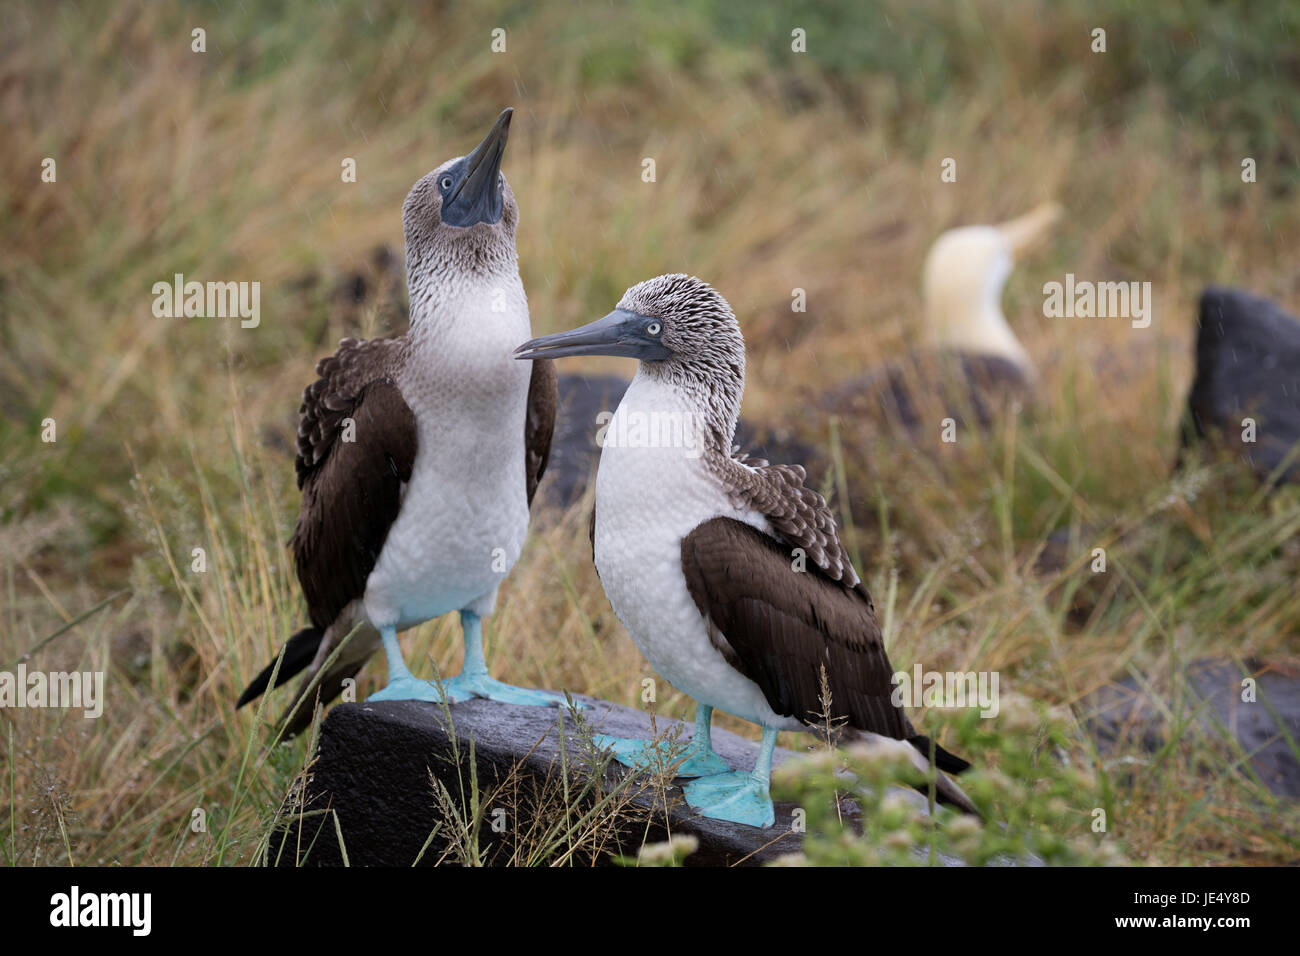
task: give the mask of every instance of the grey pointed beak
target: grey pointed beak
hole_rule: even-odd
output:
[[[500,169],[506,147],[513,109],[505,108],[487,135],[465,159],[463,164],[464,174],[443,206],[442,220],[449,225],[467,227],[480,222],[496,223],[502,218],[504,202],[503,190],[499,184]]]
[[[604,317],[574,330],[536,338],[521,345],[513,352],[516,359],[536,359],[588,355],[631,357],[644,361],[659,361],[669,358],[673,353],[661,342],[662,322],[654,318],[621,309],[616,309]]]

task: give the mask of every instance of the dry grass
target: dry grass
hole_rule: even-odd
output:
[[[1005,688],[1060,706],[1133,669],[1161,681],[1199,655],[1294,658],[1300,621],[1294,495],[1266,501],[1210,471],[1169,479],[1198,291],[1210,280],[1242,285],[1300,310],[1293,256],[1300,233],[1300,208],[1280,172],[1298,136],[1294,113],[1281,112],[1259,185],[1239,183],[1244,134],[1179,105],[1172,78],[1123,89],[1123,69],[1086,52],[1089,14],[1028,0],[1012,6],[920,4],[957,77],[930,98],[871,57],[854,76],[818,57],[823,29],[806,57],[782,62],[695,3],[664,19],[611,7],[419,11],[402,4],[285,5],[278,18],[233,7],[7,10],[0,87],[7,148],[0,155],[0,362],[1,668],[113,593],[126,592],[39,651],[39,667],[108,670],[110,705],[98,722],[53,711],[5,711],[1,724],[13,827],[0,823],[12,862],[223,863],[251,860],[308,744],[266,750],[265,726],[230,702],[303,617],[286,549],[296,505],[288,447],[298,395],[316,359],[343,335],[397,332],[391,308],[342,308],[330,290],[385,244],[401,249],[400,205],[408,185],[447,155],[468,147],[504,103],[518,109],[505,168],[521,204],[520,260],[538,334],[603,315],[630,283],[664,271],[692,271],[716,284],[739,314],[751,349],[746,415],[794,427],[811,443],[842,442],[844,479],[834,496],[883,615],[895,665],[1001,671]],[[919,265],[932,238],[954,224],[1005,220],[1050,197],[1068,208],[1055,240],[1014,274],[1003,303],[1044,377],[1035,406],[1004,430],[933,458],[843,421],[835,434],[807,398],[900,350],[917,336]],[[610,611],[590,565],[585,514],[577,509],[534,534],[488,628],[490,666],[501,678],[633,702],[647,668]],[[1118,782],[1117,829],[1138,852],[1177,862],[1283,861],[1296,855],[1296,818],[1249,780],[1197,743]],[[1153,282],[1156,320],[1145,332],[1113,320],[1042,320],[1040,284],[1067,273]],[[262,282],[262,324],[153,318],[151,284],[178,271],[192,278]],[[1050,532],[1067,526],[1114,548],[1107,586],[1083,585],[1091,615],[1082,624],[1064,613],[1078,575],[1039,579],[1031,569]],[[458,629],[446,619],[407,635],[408,655],[458,667]],[[489,29],[508,27],[508,54],[489,53]],[[208,54],[189,52],[189,29],[207,26]],[[958,157],[959,183],[940,183],[939,161]],[[57,158],[58,184],[37,181],[44,156]],[[359,183],[340,183],[341,158],[357,158]],[[789,312],[792,288],[808,290],[808,313]],[[38,440],[44,417],[58,421],[57,445]],[[207,573],[189,571],[192,547],[207,549]],[[683,713],[686,701],[665,691],[660,712]],[[189,831],[193,808],[207,810],[208,833]],[[656,158],[658,182],[640,181],[644,156]],[[901,0],[890,12],[916,29]]]

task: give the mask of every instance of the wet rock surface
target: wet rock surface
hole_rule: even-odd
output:
[[[506,781],[506,788],[486,806],[478,837],[483,860],[503,865],[524,852],[537,827],[531,816],[539,794],[559,786],[562,766],[572,767],[571,782],[584,780],[582,743],[568,712],[473,699],[450,707],[450,723],[440,708],[420,701],[346,704],[332,708],[325,719],[301,820],[271,840],[271,861],[277,865],[342,866],[344,850],[350,865],[391,866],[430,865],[457,859],[448,849],[447,826],[429,776],[434,773],[456,800],[468,806],[469,756],[472,742],[474,773],[485,796]],[[803,836],[792,828],[794,804],[777,802],[775,824],[766,830],[697,816],[680,798],[680,788],[670,787],[667,812],[658,791],[649,788],[633,797],[628,819],[598,852],[574,855],[576,865],[609,863],[616,853],[634,856],[640,846],[686,833],[698,838],[699,848],[684,861],[691,866],[757,865],[800,849]],[[584,719],[596,733],[643,738],[679,731],[681,741],[690,737],[690,725],[659,716],[653,728],[649,714],[593,698],[576,697],[585,704]],[[759,745],[720,728],[713,729],[714,748],[735,769],[752,769]],[[796,757],[792,751],[777,749],[774,766]],[[614,764],[607,779],[617,780],[625,772]],[[846,818],[853,821],[856,809],[848,802]],[[921,795],[899,790],[923,806]],[[501,833],[490,826],[494,818],[501,822]],[[562,715],[566,732],[558,731]]]
[[[1135,740],[1151,753],[1162,747],[1168,739],[1172,721],[1187,720],[1200,732],[1230,748],[1233,739],[1249,757],[1249,766],[1273,793],[1293,798],[1300,797],[1300,763],[1281,729],[1300,744],[1300,676],[1255,661],[1201,660],[1187,667],[1186,681],[1177,692],[1158,691],[1159,702],[1133,678],[1126,678],[1091,695],[1084,703],[1084,715],[1104,753]],[[1255,680],[1255,702],[1242,701],[1243,679],[1250,677]]]
[[[1263,480],[1286,463],[1276,481],[1300,482],[1300,459],[1288,456],[1300,438],[1300,322],[1271,301],[1237,289],[1210,287],[1203,291],[1199,306],[1195,378],[1189,391],[1182,437],[1183,448],[1198,444],[1224,448],[1238,455]]]

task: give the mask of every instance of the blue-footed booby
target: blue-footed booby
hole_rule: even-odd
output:
[[[301,404],[295,469],[303,500],[290,544],[312,624],[289,639],[275,684],[305,670],[297,698],[286,715],[286,733],[295,733],[311,723],[314,699],[330,701],[381,645],[386,651],[390,679],[372,699],[458,700],[473,696],[526,704],[555,704],[554,696],[509,686],[489,677],[482,648],[481,622],[494,608],[498,586],[520,555],[528,526],[530,503],[547,462],[557,403],[554,366],[539,363],[530,371],[512,359],[512,349],[532,332],[514,244],[519,207],[500,168],[513,111],[507,108],[472,153],[445,162],[416,182],[402,205],[411,329],[400,337],[362,341],[344,339],[334,355],[321,360]],[[403,658],[396,633],[454,610],[460,613],[466,654],[462,673],[437,686],[412,675]],[[244,690],[237,707],[266,691],[275,661]],[[357,629],[328,668],[326,660]]]
[[[516,357],[535,360],[594,354],[637,357],[639,369],[608,426],[597,474],[592,536],[595,565],[611,605],[650,664],[667,680],[697,701],[696,734],[680,774],[700,776],[685,788],[686,801],[705,815],[760,826],[771,826],[775,813],[768,790],[772,754],[779,730],[811,730],[828,719],[845,725],[845,733],[905,741],[917,767],[928,772],[930,744],[891,700],[893,671],[887,658],[872,601],[838,537],[834,517],[823,498],[806,485],[803,468],[746,458],[733,445],[745,379],[745,344],[733,310],[718,292],[696,277],[674,273],[630,287],[614,311],[587,326],[526,342]],[[752,721],[764,728],[760,755],[752,771],[731,771],[710,747],[708,732],[713,707]],[[938,799],[972,813],[976,810],[954,782],[936,774]],[[937,768],[951,773],[967,769],[968,763],[935,746]],[[628,764],[644,762],[646,747],[614,744],[614,754]],[[830,715],[823,715],[822,672],[830,689]]]
[[[922,278],[923,344],[906,355],[829,390],[822,403],[834,412],[875,416],[910,430],[937,425],[948,414],[958,421],[972,419],[984,428],[993,423],[1000,405],[1027,392],[1037,379],[1037,367],[1012,330],[1001,307],[1001,293],[1018,257],[1035,246],[1062,213],[1057,203],[1044,203],[1025,215],[1001,224],[958,227],[945,232],[932,244],[925,261]]]

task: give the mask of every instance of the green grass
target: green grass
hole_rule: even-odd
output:
[[[1209,281],[1242,285],[1300,311],[1293,274],[1300,227],[1296,166],[1300,143],[1296,13],[1249,4],[1099,4],[914,2],[732,5],[699,0],[650,11],[621,5],[477,4],[424,9],[398,2],[274,5],[195,4],[6,9],[0,75],[0,446],[0,668],[31,652],[34,667],[107,670],[110,705],[97,722],[59,711],[1,711],[6,803],[0,835],[8,863],[237,864],[258,860],[289,788],[310,760],[310,740],[274,747],[264,714],[230,709],[239,691],[305,617],[286,548],[297,506],[290,459],[298,393],[338,337],[401,331],[400,292],[346,305],[333,289],[357,271],[374,278],[373,249],[401,246],[400,202],[416,177],[472,143],[504,104],[518,109],[505,170],[521,203],[520,263],[539,335],[604,315],[628,284],[664,271],[689,270],[716,284],[738,312],[750,349],[745,412],[829,447],[833,426],[809,399],[916,341],[921,260],[935,235],[954,224],[1005,220],[1053,197],[1068,209],[1053,241],[1012,275],[1003,305],[1044,376],[1034,402],[1014,424],[931,455],[854,422],[836,423],[838,479],[827,485],[881,615],[896,667],[995,671],[1043,724],[972,729],[937,713],[914,716],[997,776],[983,797],[1000,813],[1082,855],[1092,807],[1107,806],[1113,860],[1214,864],[1295,860],[1297,812],[1262,789],[1237,751],[1171,711],[1165,750],[1097,754],[1074,710],[1090,691],[1133,673],[1163,694],[1197,657],[1259,658],[1296,668],[1300,503],[1290,491],[1270,498],[1217,464],[1171,477],[1198,290]],[[493,673],[521,683],[578,690],[634,705],[649,670],[610,611],[591,567],[584,512],[538,527],[487,628]],[[1065,274],[1152,281],[1156,320],[1143,333],[1122,322],[1042,319],[1040,286]],[[153,318],[150,285],[173,275],[262,282],[262,325]],[[412,661],[459,666],[455,622],[433,621],[405,638]],[[1034,569],[1058,528],[1077,532],[1059,572]],[[842,836],[821,819],[808,857],[827,862]],[[660,713],[683,715],[687,702],[661,682]],[[1107,574],[1087,569],[1093,545],[1108,548]],[[1258,159],[1259,183],[1240,183],[1241,157]],[[788,52],[792,27],[808,30],[808,54]],[[1093,26],[1108,29],[1108,53],[1088,51]],[[939,182],[940,160],[958,158],[958,183]],[[193,26],[208,29],[208,53],[189,52]],[[357,158],[359,182],[340,183],[341,158]],[[811,771],[800,786],[824,795],[834,784]],[[489,51],[494,26],[508,29],[508,53]],[[792,288],[807,289],[808,313],[789,312]],[[45,156],[57,159],[58,183],[38,181]],[[656,158],[658,183],[640,182],[644,156]],[[44,418],[57,421],[58,443],[40,442]],[[190,571],[192,548],[206,549],[207,571]],[[368,667],[359,694],[383,678]]]

